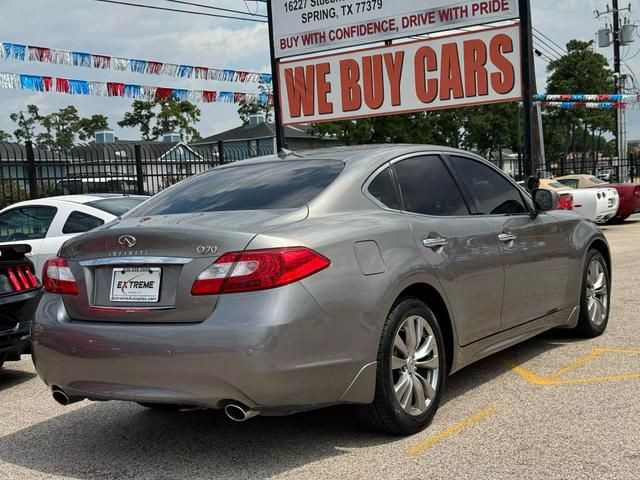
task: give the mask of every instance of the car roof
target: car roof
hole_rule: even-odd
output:
[[[468,151],[436,145],[406,144],[375,144],[371,145],[365,145],[338,147],[298,152],[288,152],[278,155],[271,155],[230,163],[221,168],[231,168],[244,165],[266,163],[273,163],[299,160],[330,160],[339,161],[349,164],[375,164],[384,158],[389,160],[404,155],[423,152],[440,152],[456,154],[462,154],[486,161],[481,157]]]
[[[147,196],[137,195],[111,194],[92,194],[88,195],[71,195],[55,196],[17,202],[5,208],[5,209],[31,205],[52,205],[52,206],[64,204],[85,204],[96,201],[114,198],[123,198],[127,197],[138,198],[148,198]]]

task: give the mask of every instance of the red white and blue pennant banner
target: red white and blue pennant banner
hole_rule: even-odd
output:
[[[206,90],[194,90],[140,85],[115,82],[102,82],[79,80],[46,76],[17,74],[13,73],[0,73],[0,88],[46,92],[52,92],[65,93],[73,95],[83,95],[107,97],[119,97],[142,100],[162,100],[173,99],[179,101],[185,100],[195,103],[233,103],[238,104],[246,102],[272,103],[271,95],[264,93],[252,93]]]
[[[640,103],[640,95],[607,94],[539,94],[534,96],[534,101],[545,102],[585,102],[626,103]]]
[[[541,101],[536,101],[533,105],[544,107],[558,108],[567,110],[580,109],[595,109],[606,110],[623,109],[628,108],[631,104],[623,102],[579,102],[577,101],[573,102],[569,101],[565,102]]]
[[[191,78],[214,81],[249,83],[272,83],[272,74],[264,73],[179,64],[167,63],[147,60],[126,58],[121,57],[49,48],[5,42],[0,42],[0,58],[12,59],[22,61],[30,61],[79,67],[123,71],[151,75],[159,75],[182,78]]]

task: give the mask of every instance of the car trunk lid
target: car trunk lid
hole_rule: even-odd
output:
[[[277,226],[304,220],[308,214],[307,207],[293,211],[272,210],[199,213],[136,218],[125,218],[90,233],[71,240],[63,247],[61,254],[68,262],[78,286],[78,295],[64,295],[64,303],[69,316],[76,321],[131,323],[196,323],[204,321],[215,308],[218,296],[191,296],[191,288],[197,276],[224,253],[244,250],[254,237]]]

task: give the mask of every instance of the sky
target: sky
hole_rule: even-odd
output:
[[[85,0],[0,0],[0,41],[18,43],[117,56],[248,71],[270,72],[267,24],[157,11]],[[25,109],[28,104],[37,104],[43,113],[50,113],[68,105],[74,105],[82,116],[105,114],[119,139],[138,140],[139,132],[134,128],[121,129],[116,124],[131,107],[131,99],[72,96],[52,93],[40,93],[0,89],[0,130],[11,132],[16,128],[9,118],[10,113]],[[532,25],[562,47],[572,38],[587,40],[595,39],[595,33],[604,23],[603,19],[595,19],[592,11],[606,9],[606,0],[532,0]],[[22,62],[2,58],[0,62],[0,71],[100,81],[112,81],[181,88],[256,91],[252,85],[222,83],[102,70],[96,70],[30,62]],[[235,104],[199,104],[202,111],[201,121],[197,126],[203,138],[240,125]],[[248,0],[191,0],[197,3],[241,10],[258,8],[256,2]],[[627,60],[626,71],[640,72],[640,40],[622,51]],[[628,139],[640,138],[640,110],[628,110]],[[538,58],[536,65],[539,91],[544,91],[546,63]],[[192,8],[155,0],[137,0],[135,2],[179,8]],[[631,20],[640,20],[640,2],[633,0],[631,5],[639,12],[631,15]],[[614,52],[610,49],[597,50],[611,60]],[[625,6],[629,0],[621,0],[621,6]],[[264,14],[263,3],[259,11]]]

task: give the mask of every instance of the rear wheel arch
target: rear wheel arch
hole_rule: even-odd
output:
[[[454,347],[455,340],[452,317],[442,295],[432,286],[426,283],[416,283],[404,289],[398,296],[394,303],[394,306],[406,298],[416,298],[422,301],[433,310],[440,326],[444,339],[447,364],[447,371],[451,371],[453,363]]]
[[[597,240],[593,241],[587,250],[587,254],[591,249],[594,249],[601,253],[605,260],[608,272],[610,277],[612,274],[612,269],[610,251],[608,245],[604,241],[600,239],[595,239]]]

